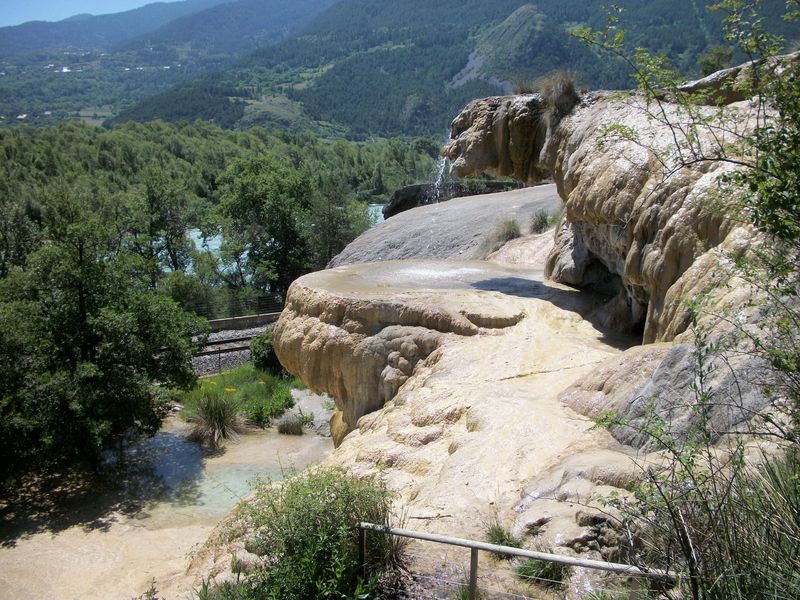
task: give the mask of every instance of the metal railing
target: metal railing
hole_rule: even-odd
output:
[[[468,578],[468,596],[470,600],[477,600],[478,552],[482,551],[526,558],[570,566],[606,571],[622,575],[651,579],[662,584],[675,585],[679,579],[675,573],[659,570],[643,570],[636,566],[548,553],[492,544],[484,542],[379,525],[362,522],[356,525],[359,531],[359,557],[362,571],[362,575],[366,577],[367,558],[366,553],[366,537],[367,531],[454,546],[471,548],[470,567]]]

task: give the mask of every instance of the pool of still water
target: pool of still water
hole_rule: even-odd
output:
[[[263,479],[279,479],[292,469],[302,469],[323,460],[333,450],[330,439],[310,433],[302,436],[283,436],[272,430],[256,430],[227,445],[224,452],[208,455],[195,444],[186,440],[186,425],[172,417],[155,437],[135,444],[125,450],[124,459],[114,466],[112,488],[87,497],[78,509],[93,518],[76,518],[70,526],[43,529],[22,535],[0,547],[0,599],[34,598],[132,598],[144,592],[153,578],[160,580],[184,573],[193,552],[203,543],[216,525],[250,490],[254,482]]]

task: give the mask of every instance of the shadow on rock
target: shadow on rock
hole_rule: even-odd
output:
[[[605,295],[586,290],[572,289],[565,289],[548,285],[541,281],[516,277],[497,277],[474,282],[471,287],[485,291],[492,291],[521,298],[540,299],[549,302],[561,309],[579,314],[583,318],[602,334],[603,341],[614,348],[624,349],[641,344],[641,337],[632,334],[622,333],[606,325],[607,319],[602,309],[608,302],[610,298]]]

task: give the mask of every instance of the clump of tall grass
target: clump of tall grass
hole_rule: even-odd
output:
[[[537,234],[542,233],[550,227],[551,219],[547,212],[544,210],[538,210],[531,216],[530,227],[530,234]]]
[[[532,583],[546,587],[557,588],[561,586],[568,576],[570,571],[570,567],[563,564],[552,562],[533,559],[526,559],[518,564],[515,569],[515,573],[517,577]],[[536,549],[543,552],[551,552],[550,548],[544,546],[540,546]]]
[[[238,412],[237,406],[232,398],[226,396],[226,393],[218,390],[206,390],[196,405],[194,414],[189,418],[192,425],[188,438],[199,443],[209,445],[212,450],[218,449],[223,440],[235,440],[245,429],[245,424]]]
[[[488,543],[501,546],[505,546],[519,548],[523,547],[523,541],[519,538],[513,535],[510,530],[502,526],[496,514],[493,519],[486,524],[485,539]],[[499,553],[493,555],[499,560],[510,560],[514,557],[510,555]]]
[[[580,97],[576,89],[576,81],[574,73],[561,70],[557,70],[536,80],[535,84],[545,106],[555,113],[558,118],[562,117],[570,112],[575,105],[580,101]]]
[[[576,104],[581,100],[576,87],[576,78],[574,73],[567,71],[557,70],[531,81],[521,80],[515,81],[515,92],[519,94],[539,94],[542,102],[548,112],[556,121],[569,113]]]
[[[281,418],[277,425],[277,429],[278,433],[286,435],[303,435],[303,425],[297,415],[293,414],[289,414]]]
[[[497,224],[485,237],[481,244],[481,252],[484,257],[499,249],[506,243],[521,236],[521,232],[519,224],[515,219],[507,219]]]

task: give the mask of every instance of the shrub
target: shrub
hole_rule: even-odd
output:
[[[303,435],[303,424],[296,414],[290,414],[285,416],[278,422],[277,429],[280,434],[293,435]]]
[[[543,210],[538,210],[532,215],[530,223],[530,234],[537,234],[545,232],[550,226],[550,218],[547,212]]]
[[[188,438],[203,444],[207,444],[213,449],[217,449],[223,440],[235,440],[244,429],[244,424],[238,413],[236,405],[233,399],[228,397],[226,392],[214,389],[206,391],[197,404],[195,413],[190,418],[192,425]]]
[[[256,425],[265,427],[269,425],[272,420],[280,416],[288,409],[294,406],[294,400],[291,393],[292,386],[290,382],[278,377],[265,374],[258,380],[243,386],[239,395],[239,408],[242,415],[250,422]]]
[[[285,600],[351,598],[376,591],[379,577],[395,571],[403,566],[403,545],[391,536],[367,533],[367,581],[360,577],[357,523],[363,521],[389,526],[391,513],[389,493],[382,482],[374,477],[358,478],[341,468],[318,468],[288,479],[277,485],[266,483],[258,486],[250,503],[242,509],[253,531],[252,539],[259,540],[248,548],[264,557],[266,566],[249,575],[245,584],[260,598],[278,598]]]
[[[250,353],[251,351],[251,360],[255,367],[275,374],[283,372],[283,368],[278,359],[274,351],[272,337],[273,333],[272,329],[268,329],[251,340]]]

